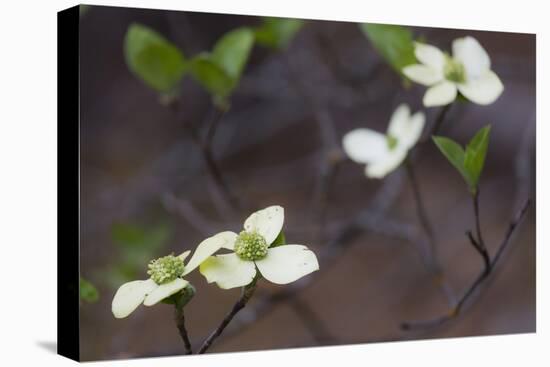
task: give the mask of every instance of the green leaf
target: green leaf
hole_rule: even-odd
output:
[[[364,23],[359,25],[364,34],[369,38],[375,48],[392,68],[401,75],[403,67],[417,62],[414,52],[414,44],[412,32],[406,27],[395,25],[373,24]]]
[[[306,22],[300,19],[278,18],[267,17],[263,19],[262,25],[255,30],[255,38],[257,43],[267,47],[281,50],[287,47],[290,42]]]
[[[155,31],[141,24],[132,24],[128,29],[125,38],[124,49],[126,61],[131,71],[150,87],[160,92],[167,93],[171,93],[176,87],[185,73],[186,69],[186,63],[185,58],[181,51],[174,45],[168,41]]]
[[[235,86],[235,82],[225,71],[212,61],[208,54],[200,54],[193,58],[190,64],[190,70],[194,78],[211,94],[219,98],[224,99],[229,96]]]
[[[488,125],[478,131],[468,144],[466,148],[464,163],[465,170],[467,171],[471,179],[471,186],[470,188],[475,194],[484,165],[489,141],[489,136],[491,127]]]
[[[250,54],[254,41],[254,32],[248,28],[239,28],[229,32],[219,39],[215,45],[211,54],[211,60],[221,68],[235,83],[239,80]]]
[[[462,147],[458,144],[452,140],[448,138],[439,136],[433,136],[432,138],[434,142],[439,149],[448,160],[459,172],[463,177],[469,186],[471,185],[471,179],[468,172],[464,166],[465,157],[465,153]]]
[[[247,62],[254,42],[254,34],[252,30],[248,28],[239,28],[229,32],[219,39],[215,45],[211,53],[205,52],[201,53],[193,58],[190,63],[190,70],[194,79],[198,81],[213,97],[216,104],[220,107],[224,108],[228,106],[227,98],[238,84],[242,73]]]
[[[464,151],[460,145],[448,138],[434,136],[433,139],[435,143],[445,156],[464,178],[469,187],[470,192],[474,195],[477,191],[480,177],[483,169],[488,148],[490,128],[489,124],[478,131],[468,144]]]
[[[90,282],[81,277],[80,280],[79,284],[80,292],[79,290],[80,295],[80,299],[81,299],[89,303],[93,303],[98,301],[99,297],[99,293],[95,286]]]

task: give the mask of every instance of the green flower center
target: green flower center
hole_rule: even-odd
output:
[[[466,76],[465,69],[463,64],[457,60],[447,55],[446,54],[445,60],[444,71],[444,75],[446,79],[457,83],[462,83],[466,81]]]
[[[253,261],[263,259],[267,254],[268,248],[268,244],[263,236],[255,232],[250,232],[242,231],[237,238],[234,246],[234,250],[238,257],[244,260]]]
[[[389,150],[392,150],[397,146],[398,142],[397,138],[396,138],[391,135],[387,135],[386,137],[387,145]]]
[[[147,273],[155,283],[160,284],[164,284],[172,281],[183,274],[184,268],[184,263],[180,258],[173,255],[169,255],[151,261],[148,265],[148,269]]]

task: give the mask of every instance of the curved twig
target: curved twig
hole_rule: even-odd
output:
[[[220,324],[210,335],[203,343],[201,347],[198,352],[198,354],[203,354],[210,348],[213,343],[222,333],[227,326],[238,312],[245,307],[247,303],[253,295],[256,288],[256,279],[248,285],[243,288],[241,296],[237,302],[236,302],[231,310],[225,317]]]
[[[461,313],[468,301],[470,301],[478,288],[486,282],[495,267],[509,243],[512,236],[516,228],[523,218],[530,204],[530,200],[527,199],[519,212],[510,224],[500,245],[494,257],[489,264],[489,272],[485,268],[471,284],[458,302],[455,307],[445,314],[434,319],[421,321],[405,322],[401,324],[402,329],[407,330],[432,328],[440,326],[458,317]]]

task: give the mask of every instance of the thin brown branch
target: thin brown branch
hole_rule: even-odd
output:
[[[454,306],[456,302],[456,297],[443,271],[438,259],[437,249],[434,231],[430,221],[428,217],[423,198],[421,194],[419,185],[413,165],[410,159],[407,158],[405,162],[405,166],[412,189],[416,208],[416,212],[422,227],[426,235],[428,242],[428,255],[425,261],[427,267],[432,277],[433,281],[441,290],[445,295],[450,306]]]
[[[479,204],[479,190],[478,188],[473,196],[473,202],[475,222],[476,233],[477,237],[476,241],[478,248],[478,250],[483,259],[485,267],[485,270],[488,274],[491,270],[491,263],[490,256],[486,247],[482,236],[480,215]]]
[[[435,243],[435,237],[433,228],[428,218],[426,210],[424,206],[424,202],[420,190],[419,185],[413,165],[409,158],[405,162],[405,166],[411,186],[413,192],[413,196],[415,201],[416,211],[417,215],[424,230],[428,239],[429,255],[431,264],[436,262],[437,254],[436,255],[437,249]]]
[[[194,207],[191,201],[181,198],[176,197],[174,193],[170,192],[166,192],[161,196],[162,203],[165,209],[168,211],[179,215],[187,221],[193,228],[204,236],[210,236],[214,233],[218,232],[222,227],[222,222],[215,222],[211,221],[207,218]]]
[[[422,144],[426,143],[430,141],[432,136],[438,133],[443,125],[452,106],[455,102],[446,105],[441,108],[432,125],[428,132],[420,142]]]
[[[210,142],[214,135],[216,128],[218,125],[226,110],[220,110],[215,107],[213,122],[204,122],[208,127],[207,138],[203,141],[199,135],[198,131],[191,125],[184,122],[183,127],[188,133],[193,143],[197,146],[206,165],[207,170],[215,185],[215,189],[219,192],[218,196],[228,203],[227,207],[235,207],[239,208],[240,204],[237,198],[233,194],[224,178],[218,165],[213,155]],[[176,118],[180,118],[180,105],[178,101],[174,100],[169,104]]]
[[[228,108],[219,107],[213,106],[212,117],[209,122],[206,126],[206,134],[204,139],[204,143],[207,147],[211,147],[214,137],[220,122],[225,114],[228,110]]]
[[[180,335],[183,341],[185,350],[185,354],[192,354],[192,347],[185,324],[185,319],[184,314],[183,307],[176,307],[175,310],[175,317],[176,325],[178,329]]]
[[[504,238],[499,247],[494,257],[489,263],[489,271],[483,270],[470,285],[455,307],[445,314],[439,317],[430,320],[407,322],[401,324],[402,329],[408,330],[432,328],[440,326],[456,318],[461,315],[465,305],[468,303],[475,294],[479,287],[484,284],[491,274],[509,243],[515,230],[523,218],[530,204],[530,200],[528,198],[524,203],[521,209],[509,225],[505,234]]]
[[[236,302],[231,310],[222,321],[220,324],[210,335],[204,342],[198,352],[198,354],[203,354],[210,348],[213,343],[222,333],[227,326],[238,312],[245,307],[247,303],[253,295],[256,288],[256,279],[252,283],[244,287],[243,288],[241,296],[237,302]]]
[[[318,255],[318,260],[325,270],[335,263],[334,259],[346,252],[356,238],[366,231],[374,233],[381,233],[388,236],[394,236],[402,240],[410,241],[413,236],[409,227],[400,223],[386,222],[385,214],[397,199],[403,184],[403,175],[399,171],[388,177],[371,199],[368,207],[346,222],[341,225],[339,231],[322,245]],[[298,294],[315,282],[316,276],[312,275],[295,282],[276,293],[270,294],[260,299],[252,306],[244,310],[247,315],[231,326],[230,335],[236,334],[252,323],[267,315],[278,304],[292,299]]]
[[[316,214],[317,222],[317,241],[320,242],[324,241],[326,222],[326,214],[329,206],[330,192],[340,164],[343,160],[344,156],[339,145],[339,140],[332,117],[326,107],[322,106],[302,81],[300,74],[296,71],[292,62],[285,54],[282,58],[289,74],[289,82],[293,88],[308,106],[312,113],[319,130],[322,144],[322,160],[319,167],[319,174],[312,201],[313,205],[313,210]]]
[[[291,302],[293,309],[304,323],[306,327],[310,332],[317,345],[322,345],[333,344],[337,342],[337,340],[325,325],[323,321],[319,318],[315,310],[299,297],[294,297]]]

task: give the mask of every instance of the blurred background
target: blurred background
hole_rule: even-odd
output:
[[[145,279],[148,260],[194,248],[202,239],[223,230],[240,231],[249,213],[275,203],[285,207],[285,231],[288,242],[305,244],[317,253],[321,270],[290,286],[277,286],[262,280],[250,304],[240,313],[208,352],[227,352],[326,345],[529,332],[535,332],[535,211],[532,205],[489,281],[472,297],[460,317],[439,327],[410,331],[399,328],[403,321],[432,319],[449,311],[447,299],[433,282],[424,262],[426,239],[416,212],[413,191],[402,168],[380,181],[365,178],[362,167],[344,158],[340,150],[342,135],[355,128],[366,127],[384,132],[394,107],[406,101],[414,111],[420,110],[424,87],[408,84],[388,65],[356,23],[307,20],[284,49],[276,50],[255,45],[228,108],[217,124],[210,149],[229,195],[213,176],[192,134],[206,134],[214,115],[210,95],[190,77],[181,83],[177,111],[129,70],[124,54],[124,38],[130,24],[138,22],[155,30],[189,57],[210,49],[223,34],[238,27],[261,25],[261,17],[91,6],[81,11],[80,34],[81,128],[81,277],[81,356],[83,360],[112,359],[183,354],[183,346],[174,323],[173,306],[140,307],[125,320],[112,317],[111,302],[116,289],[127,280]],[[480,188],[481,221],[488,249],[494,255],[525,197],[535,201],[535,35],[410,27],[414,37],[448,50],[453,39],[467,35],[475,36],[490,54],[493,68],[506,86],[503,95],[489,107],[460,102],[452,106],[440,133],[465,144],[482,125],[492,124],[489,150]],[[462,179],[432,143],[425,143],[413,160],[426,211],[435,229],[438,256],[450,286],[459,298],[483,269],[483,263],[464,234],[474,227],[471,198]],[[185,309],[187,326],[194,348],[216,327],[240,295],[240,290],[221,290],[194,271],[188,278],[199,291]],[[429,126],[441,109],[425,109]]]

